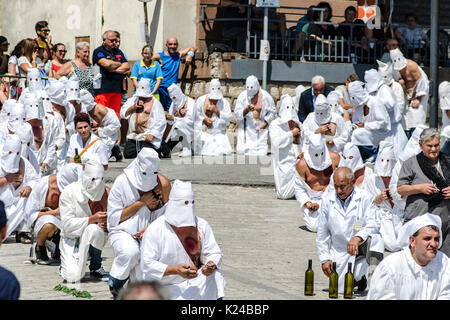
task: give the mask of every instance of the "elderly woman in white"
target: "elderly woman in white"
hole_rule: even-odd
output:
[[[295,168],[300,151],[300,146],[302,131],[302,127],[294,106],[294,101],[289,95],[285,94],[280,99],[281,103],[279,113],[279,117],[272,121],[269,128],[271,143],[271,151],[277,197],[279,199],[288,199],[295,196]]]
[[[194,128],[196,116],[196,111],[195,100],[185,95],[180,88],[174,83],[169,86],[167,90],[172,101],[167,116],[166,114],[167,125],[164,136],[164,139],[172,153],[180,151],[179,155],[182,156],[190,157],[192,153],[191,150],[191,144],[194,139]]]
[[[266,155],[268,151],[268,125],[276,118],[276,108],[273,99],[268,92],[260,88],[258,80],[255,76],[251,75],[246,80],[246,90],[240,93],[236,101],[235,112],[236,117],[239,122],[236,150],[238,154],[253,155]]]
[[[226,127],[232,119],[232,113],[228,101],[223,98],[220,82],[218,79],[212,79],[209,88],[209,93],[198,98],[196,104],[197,116],[195,122],[195,130],[197,141],[196,140],[197,146],[196,153],[200,155],[210,156],[214,156],[231,154],[233,150],[230,144],[226,131]]]
[[[121,119],[127,119],[129,124],[129,133],[124,151],[124,158],[135,158],[144,145],[159,151],[166,126],[166,120],[164,111],[160,102],[151,95],[150,79],[142,78],[139,82],[133,97],[129,98],[120,111],[120,115]]]
[[[143,236],[141,248],[141,268],[144,280],[157,280],[166,286],[173,300],[214,300],[224,297],[225,281],[220,271],[222,253],[215,239],[210,225],[203,219],[195,215],[194,196],[190,182],[183,182],[179,180],[175,180],[172,187],[166,209],[165,214],[157,219],[148,227]]]
[[[344,145],[349,141],[349,133],[343,117],[340,115],[332,111],[331,107],[327,99],[324,95],[320,94],[316,97],[314,112],[310,112],[303,123],[303,136],[306,137],[312,134],[320,134],[325,139],[327,147],[331,151],[338,152],[338,153],[342,152]]]

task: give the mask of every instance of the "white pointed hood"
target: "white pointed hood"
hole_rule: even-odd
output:
[[[186,97],[182,91],[180,87],[173,83],[168,88],[168,92],[171,100],[174,107],[175,112],[179,110],[184,107],[187,98]]]
[[[10,131],[15,132],[20,128],[25,121],[26,119],[26,111],[24,105],[21,103],[16,102],[15,105],[11,111],[8,120],[7,127]]]
[[[329,93],[327,97],[327,102],[331,109],[331,112],[341,114],[344,112],[340,103],[340,99],[343,98],[343,97],[341,93],[337,91],[333,91]]]
[[[319,94],[316,99],[315,102],[314,114],[316,123],[320,126],[320,125],[325,124],[331,121],[332,116],[331,113],[331,108],[329,104],[328,103],[327,99],[323,94]]]
[[[41,95],[41,101],[44,112],[45,113],[53,113],[53,107],[49,96],[46,90],[42,90]]]
[[[47,92],[51,102],[61,106],[65,106],[65,97],[66,99],[65,87],[64,82],[60,80],[53,80],[55,81],[50,81],[50,84],[48,88],[47,87]]]
[[[105,173],[104,168],[97,154],[91,154],[84,164],[85,164],[82,174],[81,179],[82,189],[82,193],[92,201],[100,201],[105,191],[105,184],[104,177]]]
[[[393,68],[395,71],[399,71],[405,68],[407,64],[406,58],[405,58],[403,54],[400,50],[401,49],[397,48],[393,50],[390,50],[390,57],[393,64]]]
[[[429,126],[423,125],[418,125],[413,132],[405,147],[401,152],[399,155],[399,160],[403,162],[416,155],[421,152],[421,149],[419,143],[421,133]]]
[[[287,94],[281,95],[280,102],[279,117],[283,123],[286,123],[292,120],[298,123],[300,123],[297,113],[294,107],[294,102],[292,98],[292,97]]]
[[[409,237],[414,235],[417,231],[426,226],[434,226],[439,228],[439,234],[440,238],[439,245],[439,249],[442,245],[442,232],[441,228],[442,224],[440,217],[434,214],[428,213],[423,214],[423,215],[416,217],[412,219],[406,223],[400,228],[399,233],[397,239],[398,247],[403,248],[409,246]]]
[[[74,182],[78,181],[79,177],[81,177],[83,173],[83,168],[81,165],[74,163],[67,163],[60,169],[56,175],[57,184],[59,189],[61,193],[62,192],[66,186]]]
[[[192,187],[191,182],[186,182],[179,180],[175,180],[172,185],[167,205],[164,216],[166,221],[170,224],[176,227],[194,227],[197,225],[196,221],[194,201],[194,195]]]
[[[16,100],[14,99],[9,99],[5,101],[0,112],[2,119],[6,120],[8,119],[11,112],[14,108],[16,104]]]
[[[219,79],[212,79],[210,83],[209,90],[208,98],[214,100],[219,100],[223,98],[223,95]]]
[[[4,144],[1,154],[0,165],[3,171],[7,173],[17,173],[19,170],[20,161],[20,157],[22,146],[21,140],[16,134],[8,135],[7,143]]]
[[[135,97],[148,98],[152,97],[150,81],[150,79],[146,78],[141,78],[136,89],[136,91],[134,95]]]
[[[24,94],[22,101],[22,102],[24,106],[26,115],[26,121],[28,121],[34,119],[42,120],[44,116],[44,112],[42,104],[42,100],[35,94],[30,92],[28,92]]]
[[[379,149],[378,153],[374,167],[374,173],[381,177],[388,177],[392,176],[392,172],[394,167],[396,163],[396,159],[393,145],[391,142],[383,141],[379,143]]]
[[[84,109],[88,112],[90,112],[96,105],[96,103],[94,98],[90,92],[85,89],[81,89],[80,92],[80,101],[82,105],[82,109],[86,108]]]
[[[38,92],[43,89],[41,75],[40,76],[40,71],[36,68],[32,68],[28,70],[27,75],[27,86],[29,90],[29,92]]]
[[[258,94],[260,87],[258,80],[254,75],[250,75],[246,80],[246,88],[247,98],[250,100],[252,98],[257,94]]]
[[[348,91],[350,98],[351,103],[353,107],[361,107],[365,105],[368,101],[369,99],[369,95],[365,88],[364,87],[364,83],[360,81],[354,81],[348,84]]]
[[[322,171],[326,169],[332,165],[332,161],[327,147],[325,141],[322,136],[323,135],[317,134],[312,134],[308,136],[305,142],[304,158],[309,168],[311,168],[318,171]]]
[[[157,175],[159,168],[160,160],[156,151],[151,148],[143,148],[139,153],[135,159],[123,170],[125,174],[133,186],[139,190],[146,192],[152,190],[158,184],[157,179]]]
[[[393,67],[391,63],[384,63],[378,60],[377,59],[378,67],[378,73],[382,76],[384,83],[385,84],[389,86],[394,82],[393,73]]]
[[[450,82],[448,81],[444,81],[439,84],[439,90],[438,88],[439,94],[439,102],[441,110],[450,110]]]
[[[365,77],[364,75],[365,85],[366,91],[370,94],[376,92],[384,83],[384,81],[382,77],[378,72],[378,71],[374,69],[370,69],[370,70],[365,71]]]
[[[76,103],[80,103],[80,93],[79,82],[80,81],[76,80],[69,79],[65,84],[66,97],[66,101],[76,101]]]
[[[343,159],[340,164],[340,167],[348,167],[354,172],[364,167],[364,164],[359,150],[357,146],[352,143],[349,142],[345,144],[342,154],[343,158]]]

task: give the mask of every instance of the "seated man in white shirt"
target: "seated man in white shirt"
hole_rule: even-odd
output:
[[[165,214],[157,219],[148,227],[143,236],[141,250],[141,268],[144,280],[158,280],[167,288],[174,300],[213,300],[222,298],[224,294],[225,281],[219,270],[222,258],[222,253],[215,239],[210,226],[205,220],[195,215],[194,198],[191,183],[175,180],[172,187],[166,209]]]
[[[93,154],[97,154],[106,171],[108,168],[109,153],[107,147],[103,142],[100,137],[92,133],[91,122],[89,115],[85,113],[79,113],[74,117],[74,122],[77,133],[71,136],[69,148],[67,152],[67,156],[69,159],[69,163],[75,162],[74,157],[78,154],[81,159],[82,164]]]
[[[442,244],[441,220],[439,216],[427,213],[411,220],[402,226],[398,238],[398,243],[403,249],[386,257],[376,268],[371,280],[367,299],[372,300],[450,300],[450,260],[445,254],[438,250]]]

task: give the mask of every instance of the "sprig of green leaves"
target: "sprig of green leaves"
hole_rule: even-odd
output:
[[[77,290],[74,288],[71,289],[64,285],[59,284],[53,288],[56,291],[61,291],[65,293],[70,294],[76,297],[81,298],[92,298],[92,295],[87,291],[83,291]]]

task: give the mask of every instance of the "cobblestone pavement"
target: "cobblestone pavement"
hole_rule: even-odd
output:
[[[208,164],[196,157],[198,164],[180,164],[177,159],[161,161],[161,172],[171,180],[177,178],[193,181],[197,215],[207,220],[213,229],[216,239],[224,254],[222,271],[227,283],[224,299],[259,299],[328,299],[328,280],[323,274],[319,265],[315,243],[315,233],[306,231],[296,200],[278,200],[275,196],[273,176],[267,174],[267,163],[245,164]],[[30,245],[16,244],[12,236],[0,248],[0,265],[14,272],[21,284],[21,299],[82,299],[52,290],[63,281],[57,271],[57,266],[26,265],[22,263],[28,258]],[[88,290],[95,299],[112,299],[105,282],[94,281],[87,276],[79,286],[79,290]],[[311,297],[303,296],[304,276],[308,260],[312,258],[315,275],[315,295]],[[124,161],[119,163],[111,163],[107,178],[109,185],[129,161]],[[109,270],[114,259],[109,242],[103,252],[105,269]],[[366,299],[364,294],[354,299]]]

